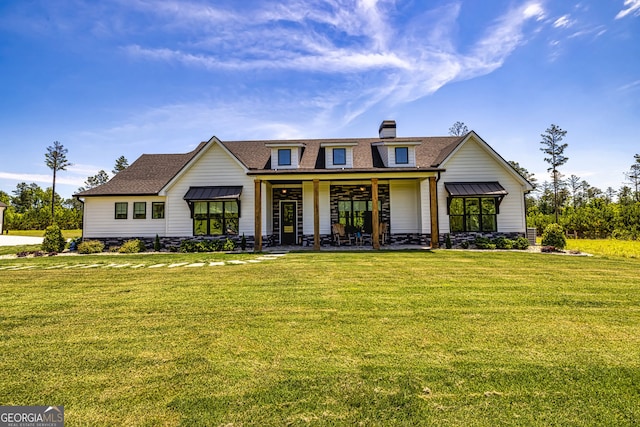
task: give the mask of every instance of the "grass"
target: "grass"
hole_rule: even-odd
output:
[[[44,237],[44,230],[10,230],[9,235],[19,236],[34,237]],[[62,230],[63,237],[66,239],[76,238],[82,236],[82,229],[76,229],[74,230]]]
[[[637,425],[640,421],[640,291],[638,259],[558,256],[535,253],[419,252],[302,253],[263,263],[216,267],[160,269],[43,269],[54,263],[78,263],[78,257],[13,260],[0,260],[0,266],[33,265],[32,269],[0,272],[0,405],[64,405],[67,425],[466,425]],[[83,262],[148,262],[162,259],[195,261],[238,258],[224,253],[82,257]]]
[[[572,250],[577,250],[588,253],[605,256],[623,257],[640,259],[640,241],[607,239],[594,240],[582,239],[567,239],[567,249]]]

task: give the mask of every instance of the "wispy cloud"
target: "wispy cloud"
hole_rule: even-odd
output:
[[[638,88],[640,88],[640,80],[637,80],[622,86],[618,88],[619,91],[623,91],[634,90]]]
[[[558,28],[568,27],[572,25],[574,23],[570,20],[569,15],[564,15],[554,21],[553,26],[553,27]]]
[[[53,176],[41,174],[19,173],[4,172],[0,171],[0,179],[4,179],[12,181],[32,183],[30,182],[41,183],[51,185]],[[66,177],[62,175],[56,178],[56,184],[71,185],[82,185],[85,179],[78,177]]]
[[[629,15],[640,16],[640,0],[625,0],[624,4],[625,8],[620,11],[616,16],[615,19],[620,19],[625,17]]]

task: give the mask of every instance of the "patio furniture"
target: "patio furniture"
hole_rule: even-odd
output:
[[[332,232],[334,239],[338,246],[340,246],[342,242],[347,242],[350,244],[352,244],[351,236],[347,233],[346,233],[344,224],[336,223],[332,225]]]

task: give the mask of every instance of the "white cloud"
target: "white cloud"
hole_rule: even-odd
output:
[[[562,28],[569,27],[574,23],[569,19],[569,15],[564,15],[554,21],[553,26],[553,27],[558,28]]]
[[[625,17],[628,15],[632,14],[635,16],[640,16],[640,0],[625,0],[624,4],[626,8],[622,10],[616,15],[615,19],[620,19]]]

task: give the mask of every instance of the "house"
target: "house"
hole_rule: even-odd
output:
[[[107,245],[117,245],[130,238],[143,238],[150,244],[157,234],[165,245],[178,245],[182,239],[228,238],[240,240],[243,235],[255,250],[278,245],[306,245],[316,249],[336,243],[335,224],[341,224],[346,233],[366,236],[365,243],[377,248],[383,243],[442,245],[448,233],[454,245],[478,236],[525,236],[526,228],[524,195],[533,187],[473,131],[463,136],[431,137],[399,137],[396,133],[396,121],[384,120],[376,138],[222,141],[215,137],[184,154],[145,154],[105,184],[76,194],[84,204],[83,238],[103,240]]]

